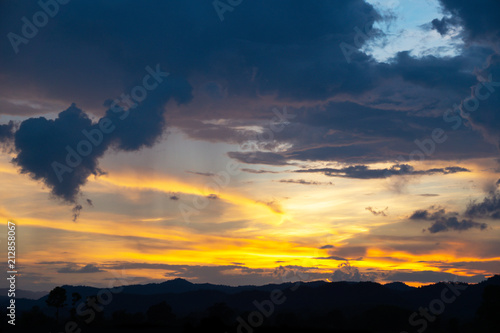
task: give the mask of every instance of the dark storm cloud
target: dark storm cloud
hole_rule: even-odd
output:
[[[211,78],[212,85],[215,80],[223,81],[231,88],[228,94],[243,93],[253,95],[258,91],[265,94],[277,93],[282,97],[297,99],[325,99],[333,92],[357,92],[373,85],[370,58],[358,51],[351,57],[358,60],[356,64],[345,66],[345,57],[338,45],[345,41],[352,43],[356,34],[355,27],[371,27],[378,16],[372,6],[361,0],[332,2],[327,0],[310,2],[294,0],[284,4],[260,0],[251,2],[231,13],[231,17],[221,23],[210,1],[182,0],[163,2],[150,5],[127,0],[118,5],[100,1],[92,3],[72,2],[61,7],[59,13],[26,44],[21,44],[17,55],[7,37],[1,40],[0,69],[13,87],[31,79],[32,84],[47,87],[43,90],[53,97],[74,101],[80,104],[87,99],[95,104],[116,93],[132,80],[148,63],[163,63],[170,70],[187,77],[195,73],[202,73]],[[5,17],[0,28],[1,35],[5,36],[10,32],[21,34],[21,17],[31,15],[41,9],[36,3],[11,4],[7,2],[1,8]],[[312,61],[303,63],[305,57]]]
[[[500,219],[500,192],[496,191],[491,193],[484,198],[482,202],[477,202],[475,201],[470,203],[467,207],[465,214],[467,217],[474,218],[485,218]]]
[[[459,23],[456,18],[452,17],[453,18],[444,17],[441,19],[435,19],[431,21],[432,28],[439,32],[442,36],[446,35],[450,30],[450,29],[455,28],[458,24]]]
[[[13,162],[20,167],[21,173],[29,174],[33,179],[42,181],[51,189],[51,193],[67,202],[74,203],[78,200],[80,189],[86,182],[90,175],[100,176],[103,172],[98,165],[98,161],[108,148],[112,147],[117,150],[134,151],[154,145],[161,135],[166,126],[164,115],[164,105],[173,96],[179,103],[188,101],[190,97],[190,86],[184,81],[171,78],[167,78],[154,90],[150,92],[144,101],[133,108],[116,112],[117,108],[108,110],[105,117],[93,124],[88,115],[74,105],[59,114],[55,121],[41,117],[28,119],[22,122],[19,128],[15,133],[15,148],[18,153]],[[87,156],[80,156],[79,162],[75,156],[68,158],[70,151],[76,152],[84,140],[92,147]],[[81,207],[73,211],[75,220],[78,216]],[[108,123],[107,131],[102,131],[103,123]]]
[[[470,172],[469,170],[461,167],[456,167],[436,168],[425,170],[415,170],[412,166],[405,164],[400,165],[395,165],[390,168],[380,169],[369,169],[369,167],[365,165],[358,165],[350,166],[338,169],[339,168],[330,168],[308,169],[295,170],[294,172],[301,173],[322,173],[327,176],[336,177],[340,177],[362,179],[380,179],[389,177],[393,175],[405,176],[406,175],[421,175],[444,174],[451,174],[461,172]]]
[[[436,233],[450,231],[466,231],[471,229],[475,229],[484,230],[489,226],[485,223],[476,222],[470,219],[460,219],[458,212],[446,212],[446,210],[441,208],[433,211],[425,210],[417,210],[410,216],[410,220],[420,220],[433,221],[433,224],[428,228],[426,230],[433,234]]]
[[[471,41],[491,41],[495,43],[498,43],[500,39],[500,23],[497,15],[500,11],[500,2],[488,0],[479,0],[473,2],[461,0],[440,0],[445,9],[450,12],[453,16],[452,18],[459,21],[465,29],[466,37]]]
[[[364,164],[381,161],[396,161],[400,155],[406,158],[416,149],[415,139],[423,140],[434,129],[451,125],[442,120],[442,113],[469,94],[470,87],[477,83],[475,68],[482,68],[488,55],[492,53],[491,45],[472,46],[456,57],[441,58],[432,56],[413,58],[408,51],[397,54],[390,63],[380,64],[369,56],[357,50],[365,41],[355,29],[372,30],[374,20],[384,20],[363,0],[341,1],[290,1],[286,4],[261,0],[249,2],[235,10],[221,23],[210,1],[179,0],[148,4],[127,0],[114,5],[101,0],[93,2],[71,2],[59,8],[59,13],[26,44],[21,44],[16,55],[7,37],[0,40],[0,87],[23,91],[29,95],[32,88],[48,99],[72,102],[95,111],[109,97],[121,94],[141,76],[146,65],[159,63],[174,76],[186,78],[193,87],[205,92],[209,99],[216,102],[213,114],[204,103],[173,115],[172,121],[192,137],[212,141],[241,142],[247,139],[237,129],[202,122],[207,119],[244,119],[251,123],[271,113],[241,106],[241,102],[270,99],[295,106],[301,112],[277,137],[278,143],[289,143],[291,148],[280,153],[262,152],[255,153],[231,152],[228,156],[244,163],[278,165],[288,165],[291,160],[312,161],[336,161],[351,164]],[[168,98],[156,103],[148,98],[150,105],[139,112],[132,112],[125,121],[118,121],[119,115],[106,111],[107,117],[122,124],[61,184],[48,173],[48,163],[64,158],[66,145],[78,143],[78,128],[92,129],[94,125],[84,113],[71,110],[54,120],[34,118],[22,123],[19,136],[20,153],[16,161],[23,172],[45,182],[56,196],[73,203],[89,175],[99,175],[98,160],[110,146],[119,150],[133,151],[153,145],[167,125],[159,108]],[[451,19],[433,21],[434,27],[444,33],[454,21],[464,24],[469,39],[498,40],[497,5],[481,0],[479,6],[455,0],[442,0],[443,5],[454,15]],[[449,139],[427,157],[446,160],[491,156],[495,152],[474,132],[462,127],[448,134]],[[9,32],[20,33],[23,15],[29,17],[41,8],[36,2],[1,2],[0,7],[3,17],[0,34],[6,36]],[[475,128],[491,136],[498,132],[499,93],[470,118]],[[385,170],[371,170],[362,165],[353,165],[351,170],[340,170],[340,176],[365,179],[384,178]],[[340,47],[341,43],[355,44],[360,40],[347,61]],[[48,134],[33,132],[36,127],[58,132],[61,143]],[[430,173],[448,173],[452,171],[426,170]],[[382,33],[375,31],[371,38],[380,38]],[[410,172],[399,168],[402,174]]]
[[[0,142],[6,142],[12,140],[14,136],[14,124],[11,120],[8,124],[0,124]]]
[[[483,82],[477,84],[472,87],[470,97],[466,98],[461,104],[461,113],[463,117],[469,120],[472,127],[482,133],[483,137],[488,141],[500,149],[500,116],[498,110],[500,106],[500,55],[496,54],[489,57],[488,67],[478,73],[478,76]]]
[[[496,14],[500,11],[500,2],[496,1],[482,0],[471,2],[456,0],[440,0],[446,10],[452,14],[452,19],[459,22],[463,26],[465,39],[471,44],[490,46],[495,52],[490,52],[490,56],[486,65],[479,67],[484,69],[477,71],[479,83],[472,86],[470,97],[466,99],[462,102],[460,107],[463,117],[468,119],[473,128],[477,129],[482,133],[486,140],[492,143],[500,149],[500,117],[497,111],[500,105],[500,22]]]
[[[404,51],[397,54],[394,65],[387,69],[396,75],[400,75],[404,80],[429,88],[439,88],[447,90],[455,90],[466,92],[471,86],[477,82],[474,74],[468,71],[461,71],[465,69],[471,69],[471,59],[461,56],[457,56],[449,59],[445,58],[438,58],[434,56],[428,56],[418,59],[410,56],[409,52]]]

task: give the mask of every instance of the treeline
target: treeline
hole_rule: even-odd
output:
[[[453,300],[453,290],[460,294],[458,284],[447,295],[441,284],[436,284],[434,295],[440,295],[441,299],[449,300],[449,304],[436,298],[425,298],[421,307],[388,304],[392,302],[389,296],[394,290],[384,289],[388,297],[377,293],[380,285],[369,283],[354,284],[353,290],[362,291],[366,302],[347,299],[343,300],[344,306],[338,306],[339,302],[329,302],[320,297],[327,289],[302,287],[296,291],[291,288],[273,290],[268,298],[262,298],[262,294],[248,292],[228,296],[228,302],[234,299],[250,299],[255,295],[255,300],[245,309],[223,302],[216,302],[205,308],[182,315],[176,314],[175,309],[176,305],[162,301],[143,307],[139,304],[133,304],[134,299],[142,303],[144,299],[129,294],[114,300],[114,307],[108,306],[106,298],[101,295],[82,296],[77,292],[68,293],[64,287],[57,287],[47,296],[43,298],[44,306],[36,305],[29,309],[18,314],[15,328],[2,323],[3,331],[22,332],[58,332],[70,333],[99,332],[175,332],[183,333],[206,332],[228,333],[289,332],[377,332],[381,333],[400,332],[493,333],[500,333],[500,285],[494,284],[485,285],[481,289],[479,306],[472,306],[474,295],[478,289],[469,288]],[[409,298],[416,298],[417,291],[396,291],[396,295]],[[210,303],[206,298],[212,294],[199,292],[194,299]],[[465,301],[454,308],[452,302],[458,303],[459,297],[464,297]],[[353,292],[347,292],[354,298],[359,297]],[[143,311],[134,311],[130,308],[143,308]],[[449,307],[439,310],[441,303]],[[459,315],[468,312],[469,316]],[[421,292],[429,291],[423,287]],[[374,302],[373,294],[378,301]],[[193,297],[186,294],[186,298]]]

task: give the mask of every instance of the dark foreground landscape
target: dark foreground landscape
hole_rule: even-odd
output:
[[[15,326],[9,325],[6,320],[2,320],[2,331],[23,332],[216,332],[224,333],[277,332],[420,332],[475,332],[500,332],[500,274],[478,284],[443,282],[418,288],[410,287],[402,283],[381,284],[370,282],[326,282],[288,283],[259,286],[248,286],[232,287],[208,284],[194,284],[182,279],[171,280],[158,284],[134,285],[109,289],[103,289],[81,286],[64,286],[55,288],[50,294],[37,299],[17,298]],[[0,299],[4,319],[9,299],[3,295]],[[24,292],[24,297],[37,297],[37,295]]]

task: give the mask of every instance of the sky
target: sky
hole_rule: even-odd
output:
[[[274,1],[173,1],[157,3],[46,0],[40,2],[2,1],[0,7],[0,219],[5,226],[0,236],[3,256],[7,258],[7,221],[16,223],[16,263],[19,289],[46,291],[63,284],[104,286],[116,275],[126,276],[128,283],[152,283],[181,277],[192,282],[232,285],[278,283],[293,280],[404,282],[414,287],[440,281],[478,282],[500,272],[500,30],[498,1],[426,0]]]

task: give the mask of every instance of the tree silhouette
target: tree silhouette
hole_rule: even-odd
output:
[[[175,320],[175,316],[172,312],[171,307],[164,301],[160,303],[150,306],[146,313],[147,318],[151,323],[155,323],[170,324]]]
[[[74,320],[76,317],[76,306],[77,302],[81,300],[82,298],[82,296],[77,292],[73,292],[72,295],[72,306],[70,311],[71,315],[71,316]]]
[[[66,296],[66,291],[64,288],[60,287],[56,287],[51,291],[50,292],[46,301],[47,305],[51,307],[55,307],[56,309],[56,318],[57,324],[59,321],[59,309],[65,306]]]

